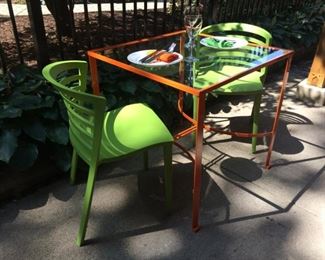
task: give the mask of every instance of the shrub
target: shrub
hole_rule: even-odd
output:
[[[277,13],[271,17],[262,16],[252,19],[250,22],[262,27],[269,31],[273,36],[273,45],[293,49],[297,49],[301,47],[307,48],[316,44],[317,44],[319,36],[325,20],[325,6],[323,1],[319,1],[316,3],[306,3],[301,9],[297,10],[292,7],[290,7],[286,10]]]

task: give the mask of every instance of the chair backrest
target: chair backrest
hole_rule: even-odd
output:
[[[96,96],[91,94],[85,93],[86,87],[87,71],[88,67],[85,61],[72,60],[70,61],[61,61],[52,63],[44,67],[42,72],[44,77],[58,90],[62,97],[68,112],[69,120],[69,130],[70,140],[74,148],[81,157],[87,162],[91,160],[97,161],[99,154],[106,102],[105,98],[101,96]]]
[[[232,36],[244,39],[252,43],[269,46],[272,42],[272,36],[269,32],[262,28],[254,25],[243,23],[237,23],[231,22],[233,23],[220,23],[207,26],[201,29],[200,33],[217,35],[222,36],[227,36],[231,37]]]
[[[255,44],[269,46],[272,42],[272,36],[269,32],[262,28],[254,25],[243,23],[239,23],[231,22],[229,23],[220,23],[207,26],[203,28],[200,32],[202,34],[208,34],[217,36],[221,36],[234,37],[244,39],[249,42]],[[220,51],[217,55],[230,62],[234,56],[242,57],[242,60],[240,61],[242,66],[245,66],[245,62],[247,64],[246,58],[254,58],[254,55],[258,55],[264,50],[259,50],[255,52],[248,53],[244,48],[239,50],[225,51]],[[260,72],[261,72],[261,76],[265,75],[267,69],[263,68]]]

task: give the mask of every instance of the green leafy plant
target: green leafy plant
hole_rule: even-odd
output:
[[[49,156],[60,169],[65,171],[70,168],[70,150],[67,123],[67,117],[64,105],[59,95],[53,91],[52,87],[47,85],[43,77],[37,72],[23,65],[19,65],[9,69],[6,75],[0,75],[0,161],[4,164],[8,164],[19,170],[23,170],[31,167],[40,156]]]
[[[271,33],[273,37],[273,45],[293,49],[297,49],[303,47],[307,48],[316,44],[317,44],[321,30],[325,21],[325,6],[323,1],[319,1],[315,3],[307,3],[301,8],[297,10],[291,7],[281,12],[276,13],[274,16],[270,17],[264,16],[253,18],[251,22],[263,27]]]

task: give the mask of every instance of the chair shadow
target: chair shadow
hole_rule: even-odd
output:
[[[254,214],[241,217],[237,217],[223,221],[215,221],[207,224],[205,227],[222,225],[227,223],[231,223],[264,217],[268,218],[270,216],[285,213],[290,211],[292,207],[303,195],[319,178],[325,172],[325,166],[310,178],[286,206],[282,207],[251,190],[245,186],[243,182],[253,181],[262,177],[262,170],[258,165],[248,159],[232,157],[226,159],[229,155],[225,154],[212,145],[216,143],[235,141],[240,142],[251,143],[251,138],[242,138],[232,137],[226,140],[209,141],[209,137],[205,139],[205,143],[221,154],[219,157],[224,159],[220,164],[221,173],[212,168],[213,162],[205,165],[206,169],[213,174],[214,174],[273,207],[274,209],[267,212],[263,212],[259,214]],[[281,111],[277,133],[273,150],[283,154],[297,154],[304,150],[304,143],[325,150],[325,148],[316,143],[312,143],[302,139],[292,136],[289,131],[288,126],[292,124],[299,125],[313,125],[312,121],[303,115],[287,111]],[[275,106],[272,98],[266,102],[263,113],[260,114],[260,132],[269,131],[272,127],[273,120],[275,113]],[[231,130],[236,131],[251,132],[251,127],[250,116],[243,117],[241,116],[230,117],[228,126]],[[228,113],[232,112],[232,105],[237,105],[241,102],[252,101],[248,98],[226,97],[222,103],[213,106],[212,112],[217,114],[221,111]],[[305,158],[291,162],[285,161],[274,163],[273,167],[280,166],[325,158],[324,156],[315,156],[317,157]],[[258,144],[269,145],[269,138],[258,138]],[[215,140],[214,136],[214,132],[210,140]],[[257,152],[263,152],[268,149],[267,149]],[[246,168],[251,169],[246,172]],[[220,119],[225,121],[225,118]]]
[[[229,223],[239,222],[288,212],[299,199],[322,174],[325,170],[325,167],[310,179],[286,207],[282,207],[258,194],[241,184],[244,182],[252,182],[262,177],[262,170],[253,162],[247,159],[241,158],[229,158],[221,161],[221,174],[208,166],[205,166],[202,172],[201,218],[202,228],[205,229]],[[136,218],[141,218],[141,214],[149,214],[155,221],[152,223],[141,222],[129,229],[126,227],[123,231],[113,230],[108,235],[105,227],[110,227],[112,219],[111,214],[118,222],[121,212],[110,213],[109,217],[103,217],[104,221],[99,223],[98,230],[105,230],[94,238],[87,239],[85,243],[89,245],[101,243],[111,243],[125,238],[168,229],[173,229],[181,227],[190,229],[191,223],[192,194],[193,182],[193,163],[175,163],[173,169],[173,209],[171,213],[164,211],[164,189],[162,179],[164,166],[160,166],[151,168],[147,171],[135,171],[119,174],[103,174],[101,180],[109,178],[119,178],[124,176],[137,174],[137,183],[139,191],[139,197],[143,204],[132,209],[122,209],[130,212]],[[233,184],[275,208],[272,211],[232,218],[230,216],[230,203],[227,196],[214,180],[210,176],[207,172],[207,170]],[[243,173],[242,169],[250,169]],[[131,203],[124,206],[129,207]]]
[[[303,195],[319,178],[325,171],[325,166],[310,179],[285,207],[281,207],[274,202],[244,186],[242,182],[251,182],[260,178],[262,174],[262,170],[252,161],[242,158],[230,158],[225,160],[221,165],[222,173],[218,172],[210,167],[205,167],[202,173],[201,200],[201,218],[202,229],[206,229],[217,226],[260,218],[264,217],[268,219],[271,216],[288,212],[293,206]],[[171,215],[167,215],[163,212],[162,185],[159,179],[161,174],[154,176],[150,174],[139,175],[138,184],[139,184],[141,200],[145,202],[146,214],[154,216],[157,221],[152,224],[144,224],[130,230],[130,229],[120,232],[115,231],[110,234],[101,235],[87,240],[85,244],[92,244],[112,242],[129,237],[168,229],[185,228],[190,228],[191,224],[192,190],[192,163],[182,164],[174,164],[174,176],[173,183],[175,188],[173,201],[174,205]],[[210,176],[207,171],[222,178],[232,184],[274,208],[275,209],[260,213],[236,217],[230,217],[230,203],[225,193]],[[248,167],[250,173],[241,173],[244,167]],[[155,172],[161,172],[163,167],[153,168]],[[101,225],[105,226],[109,224],[102,221]],[[137,217],[137,212],[135,212],[133,217]],[[115,217],[118,218],[118,211]],[[242,169],[239,169],[240,165]]]
[[[175,163],[173,166],[173,206],[171,212],[165,211],[164,198],[164,188],[162,180],[163,167],[155,167],[145,172],[139,172],[137,180],[139,192],[139,196],[143,206],[136,207],[132,212],[133,218],[137,219],[144,213],[154,219],[153,223],[146,223],[138,224],[130,230],[126,227],[124,231],[113,230],[110,234],[100,234],[94,238],[88,239],[85,244],[91,244],[104,243],[142,234],[181,227],[187,226],[190,231],[191,223],[192,195],[193,183],[193,163]],[[229,218],[229,202],[221,189],[215,183],[207,173],[203,170],[202,175],[202,206],[207,215],[211,212],[217,212],[223,214],[224,219]],[[108,220],[105,220],[99,224],[103,226],[109,226]],[[115,212],[113,218],[119,219],[119,212]],[[128,209],[130,205],[125,205]],[[100,226],[98,230],[103,230]]]
[[[283,111],[280,115],[276,136],[275,142],[272,150],[284,154],[297,154],[304,150],[304,146],[302,142],[297,138],[291,135],[288,129],[288,125],[293,124],[299,124],[308,125],[312,124],[312,121],[302,115],[293,112]],[[235,116],[229,118],[228,125],[225,127],[230,131],[251,133],[252,130],[251,125],[250,116]],[[272,128],[274,113],[266,112],[260,114],[260,119],[259,132],[269,132]],[[265,137],[257,139],[257,145],[266,145],[265,149],[259,150],[258,149],[257,153],[264,152],[266,151],[271,138]],[[245,143],[251,143],[251,138],[242,138],[233,136],[227,141],[233,141]],[[213,119],[218,127],[218,121],[223,122],[227,119],[224,117],[213,117],[212,121]],[[206,118],[209,120],[209,116]]]

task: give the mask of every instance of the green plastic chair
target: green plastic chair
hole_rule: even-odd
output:
[[[166,205],[167,209],[171,209],[172,187],[172,148],[173,138],[169,131],[153,110],[146,105],[141,103],[131,104],[105,113],[106,101],[105,97],[85,93],[86,88],[87,68],[87,62],[83,61],[72,60],[56,62],[48,65],[43,69],[43,75],[60,93],[66,106],[69,118],[69,133],[70,139],[73,149],[71,172],[70,178],[72,183],[75,183],[78,156],[84,160],[89,166],[88,178],[84,198],[79,231],[77,238],[77,243],[80,247],[84,242],[90,210],[93,193],[95,179],[98,166],[104,163],[123,158],[138,152],[144,152],[144,165],[146,170],[148,166],[148,149],[155,146],[162,146],[164,150],[165,178],[165,187]]]
[[[211,52],[218,57],[219,63],[218,69],[212,69],[207,66],[206,69],[201,69],[196,81],[195,87],[200,88],[226,78],[230,75],[242,71],[248,63],[252,55],[258,55],[258,53],[254,54],[246,51],[242,49],[219,51],[209,48],[200,48],[200,64],[205,62],[205,56],[208,57]],[[254,96],[254,103],[252,113],[252,118],[253,124],[251,133],[256,134],[258,130],[259,113],[264,80],[266,75],[266,67],[260,70],[249,74],[224,86],[213,91],[213,95],[249,95]],[[264,29],[250,24],[240,23],[219,23],[202,28],[201,32],[199,33],[206,34],[241,38],[248,41],[248,42],[267,46],[271,44],[272,38],[271,34]],[[252,137],[252,153],[256,152],[257,137]],[[240,57],[235,59],[232,57]]]

